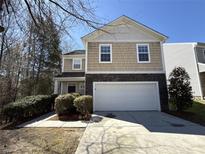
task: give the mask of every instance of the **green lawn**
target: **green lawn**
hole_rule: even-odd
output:
[[[191,121],[205,126],[205,101],[204,101],[196,100],[198,101],[193,101],[193,103],[192,107],[188,109],[181,113],[174,111],[170,111],[169,113],[176,116],[183,118],[183,119]]]
[[[186,111],[194,113],[199,116],[203,117],[205,120],[205,101],[194,101],[192,107],[187,110]]]

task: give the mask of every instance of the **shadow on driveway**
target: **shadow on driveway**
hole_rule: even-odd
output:
[[[185,120],[179,118],[162,112],[155,112],[150,111],[144,112],[134,111],[132,112],[95,112],[94,117],[104,117],[105,120],[100,121],[94,125],[92,126],[100,126],[109,127],[111,124],[113,128],[114,127],[127,126],[136,127],[143,127],[147,129],[149,131],[153,133],[155,132],[164,133],[188,134],[197,135],[205,135],[205,127]]]

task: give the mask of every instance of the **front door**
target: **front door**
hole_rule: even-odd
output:
[[[68,86],[68,93],[72,93],[76,92],[76,86]]]

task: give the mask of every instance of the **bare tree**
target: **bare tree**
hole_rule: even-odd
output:
[[[43,94],[47,94],[52,91],[53,83],[52,76],[60,70],[60,60],[59,53],[62,51],[59,46],[61,42],[61,38],[62,33],[67,34],[71,37],[69,30],[74,26],[81,24],[96,29],[103,25],[96,20],[91,0],[13,0],[0,0],[0,25],[4,27],[4,32],[0,34],[0,105],[8,103],[15,100],[16,98],[28,95]],[[43,88],[39,86],[49,87],[51,88]]]
[[[98,29],[99,25],[101,25],[98,21],[97,23],[94,13],[94,8],[91,7],[91,3],[93,3],[89,0],[61,0],[63,1],[55,0],[0,0],[0,8],[2,8],[2,10],[8,14],[13,13],[19,23],[21,22],[18,17],[21,16],[21,20],[23,20],[22,15],[23,11],[26,15],[25,11],[27,11],[32,19],[36,26],[40,26],[38,25],[38,21],[39,19],[35,17],[38,16],[45,17],[48,15],[48,11],[49,12],[56,15],[56,17],[55,24],[59,26],[60,26],[62,21],[66,19],[70,21],[69,22],[74,24],[78,23],[82,23],[86,25],[95,29]],[[16,6],[20,6],[20,8],[18,7]]]

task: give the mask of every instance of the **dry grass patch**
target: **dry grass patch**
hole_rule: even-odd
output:
[[[77,147],[85,129],[83,128],[20,128],[22,129],[4,130],[0,130],[0,149],[1,153],[53,153],[61,153],[70,154],[75,153]]]

